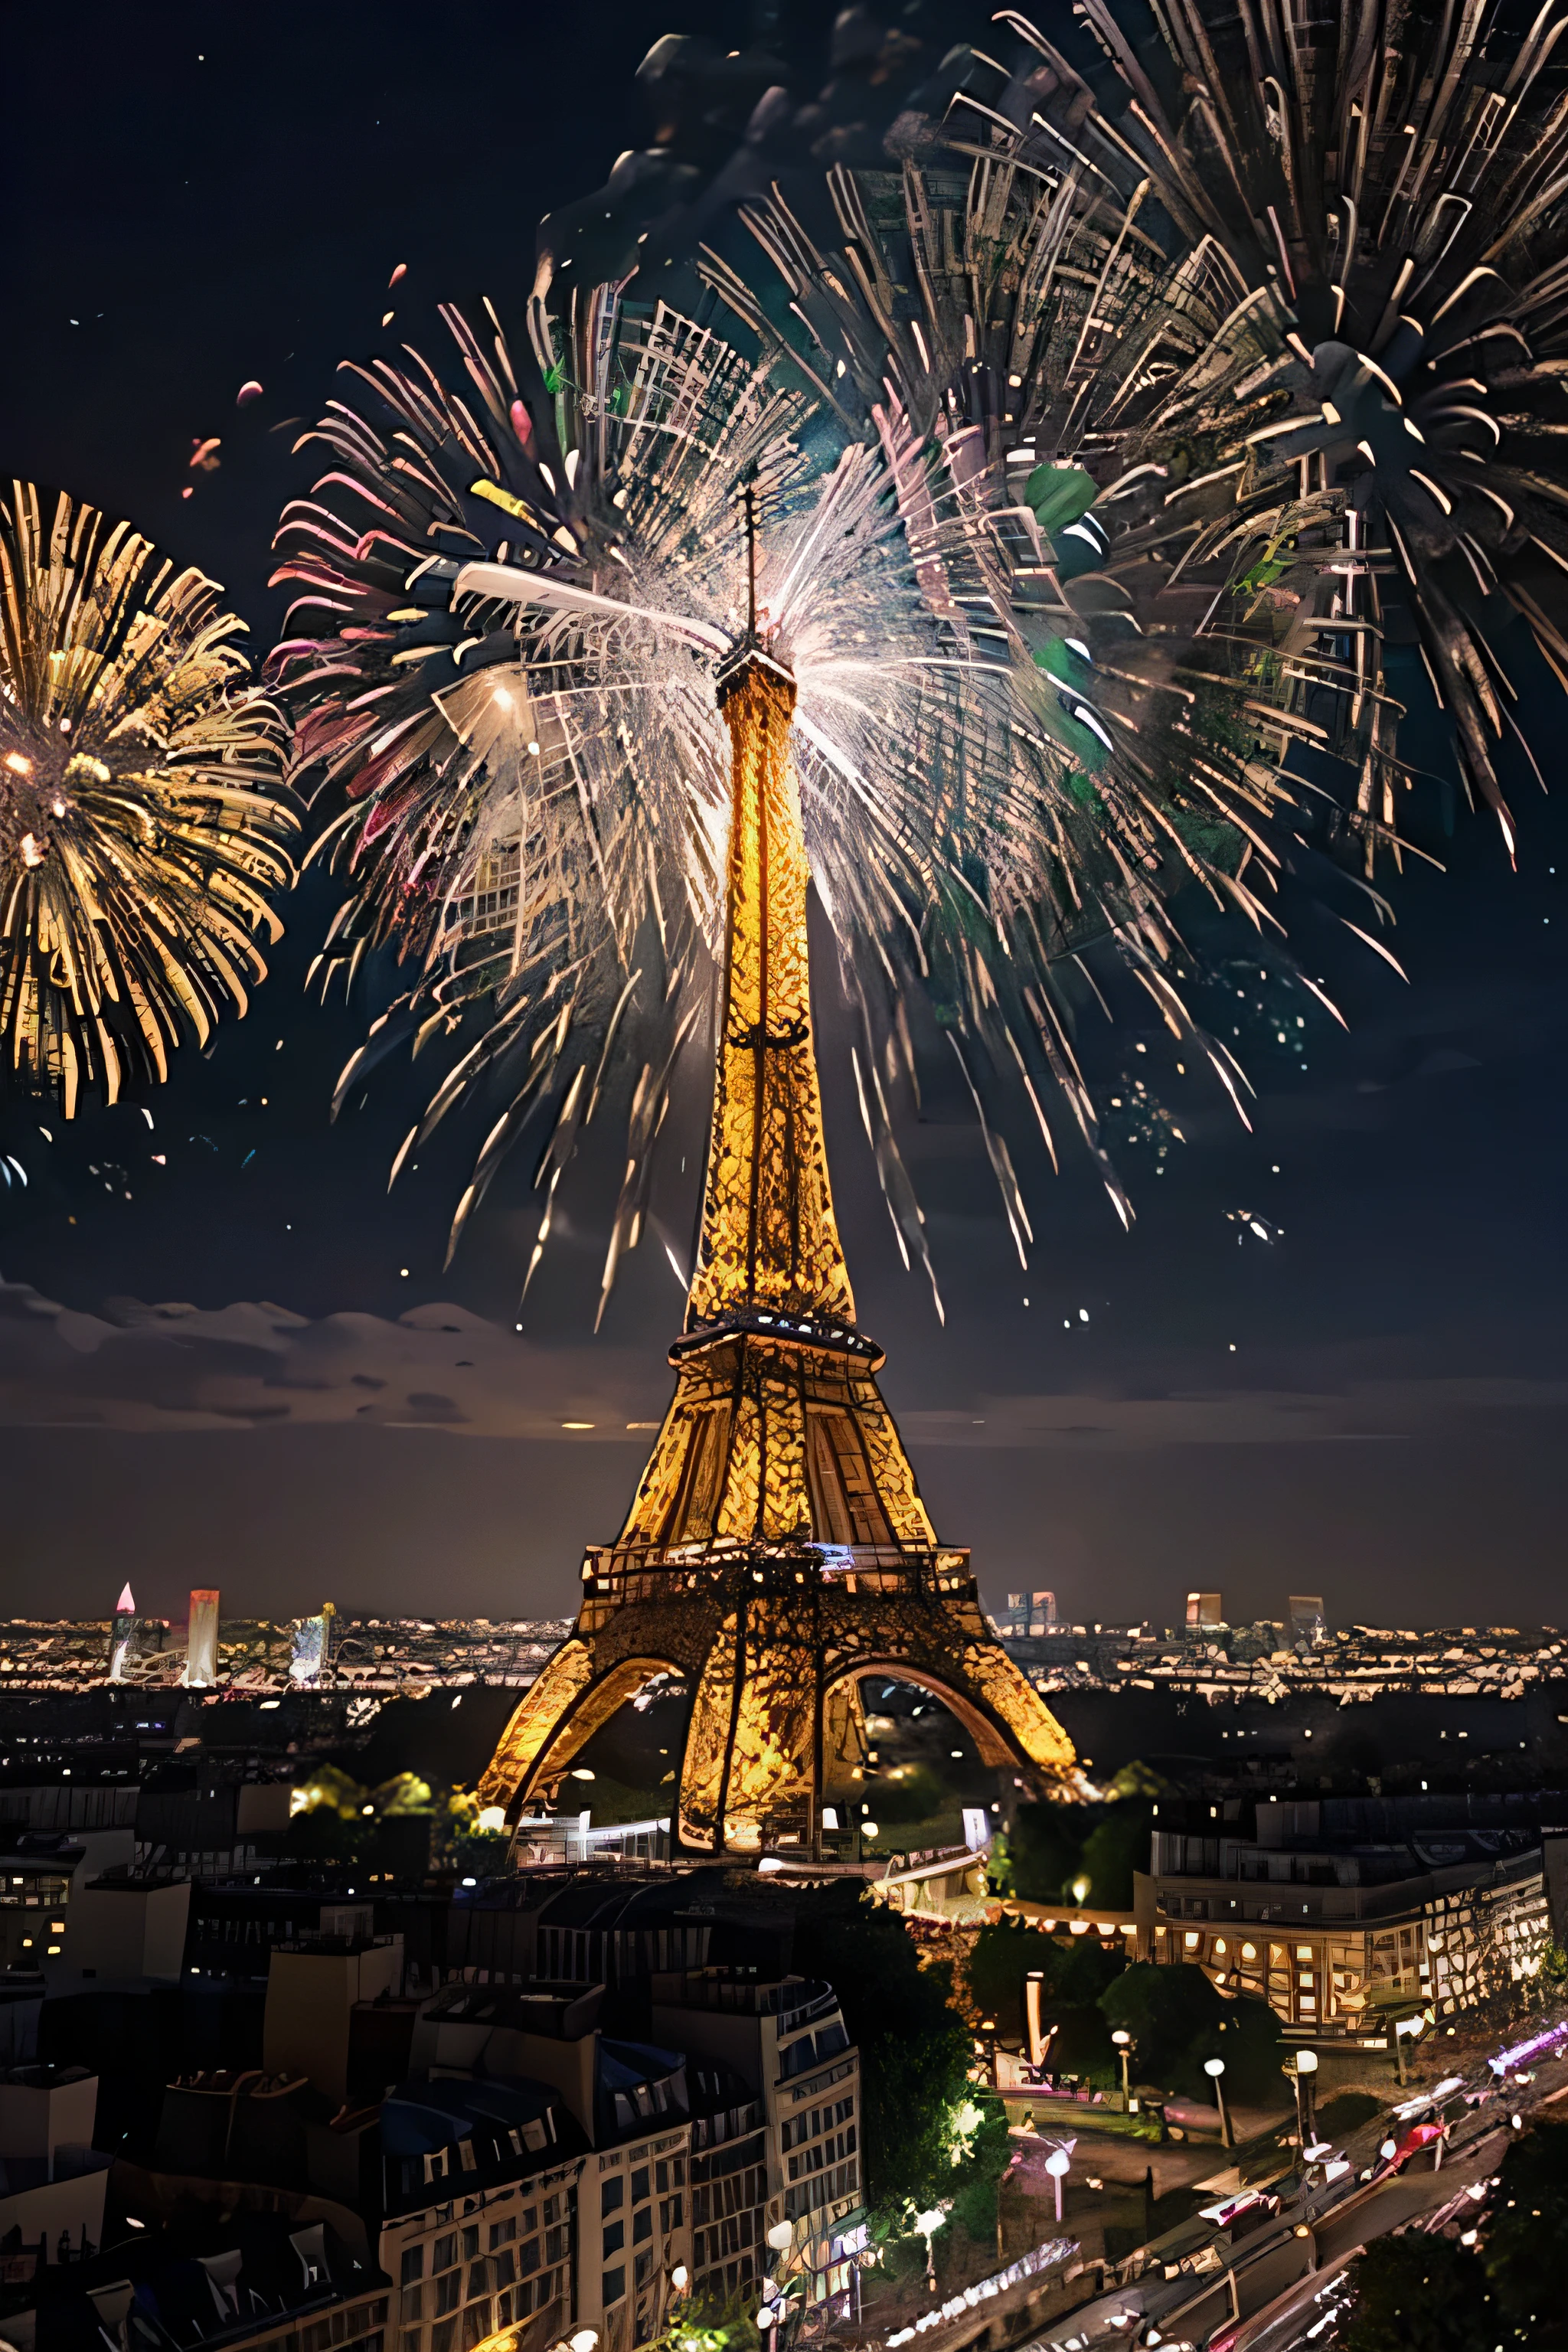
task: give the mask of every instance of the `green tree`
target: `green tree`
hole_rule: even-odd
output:
[[[1069,1804],[1042,1803],[1018,1806],[1006,1833],[1005,1856],[1000,1857],[999,1869],[1006,1892],[1021,1898],[1048,1903],[1070,1900],[1069,1886],[1082,1874],[1083,1848],[1094,1818],[1088,1808]]]
[[[1106,1809],[1085,1840],[1081,1859],[1082,1875],[1089,1880],[1088,1902],[1125,1909],[1132,1904],[1134,1871],[1150,1869],[1152,1813],[1148,1801],[1121,1801]]]
[[[1151,1813],[1146,1768],[1132,1766],[1119,1775],[1112,1801],[1098,1807],[1050,1802],[1019,1806],[995,1857],[993,1874],[1002,1892],[1031,1901],[1076,1903],[1075,1885],[1084,1882],[1084,1901],[1121,1908],[1131,1905],[1133,1872],[1149,1868]]]
[[[1118,2066],[1109,2022],[1097,2004],[1058,2004],[1044,2021],[1056,2029],[1048,2042],[1045,2066],[1056,2076],[1071,2075],[1085,2083],[1110,2087],[1118,2079]]]
[[[1025,2028],[1025,1984],[1031,1973],[1041,1975],[1045,2024],[1052,2023],[1058,2009],[1090,2010],[1124,1964],[1120,1956],[1107,1953],[1096,1937],[1086,1936],[1063,1941],[1031,1928],[1015,1917],[980,1928],[967,1963],[966,1979],[972,2001],[984,2016],[994,2018],[1003,2033],[1021,2033]]]
[[[792,1965],[802,1975],[826,1979],[838,1994],[847,2031],[860,2051],[863,2155],[868,2200],[887,2219],[901,2215],[907,2201],[926,2208],[963,2189],[963,2161],[953,2163],[954,2118],[969,2100],[972,2035],[952,2003],[952,1971],[949,1963],[921,1968],[916,1948],[897,1915],[864,1897],[859,1888],[842,1885],[829,1888],[796,1915]]]
[[[366,1790],[354,1779],[330,1762],[317,1765],[307,1780],[297,1786],[292,1793],[291,1816],[325,1810],[347,1818],[358,1818],[368,1801]]]
[[[1184,1965],[1157,1966],[1143,1961],[1128,1969],[1107,1987],[1098,2004],[1110,2027],[1130,2032],[1135,2045],[1133,2070],[1138,2077],[1167,2091],[1212,2100],[1213,2084],[1204,2071],[1205,2061],[1217,2056],[1226,2062],[1226,2091],[1233,2100],[1247,2103],[1280,2097],[1282,2040],[1278,2021],[1265,2002],[1224,1999],[1200,1968]]]
[[[1342,2141],[1351,2133],[1378,2115],[1385,2104],[1372,2094],[1352,2089],[1337,2093],[1316,2107],[1316,2120],[1321,2136],[1333,2141]]]
[[[1568,2119],[1539,2122],[1508,2147],[1488,2211],[1483,2252],[1484,2267],[1498,2306],[1531,2345],[1568,2341],[1562,2252],[1568,2240]]]
[[[1002,2101],[992,2099],[983,2105],[973,2100],[961,2103],[953,2116],[949,2155],[950,2185],[943,2193],[952,2197],[953,2214],[973,2238],[989,2247],[994,2243],[999,2185],[1012,2155],[1007,2113]]]
[[[1342,2352],[1493,2352],[1501,2328],[1481,2264],[1468,2251],[1451,2240],[1415,2231],[1376,2239],[1352,2266],[1353,2305],[1337,2337]]]
[[[928,1767],[918,1765],[901,1769],[898,1778],[886,1772],[866,1785],[878,1822],[885,1827],[927,1822],[942,1813],[949,1801],[942,1784]]]

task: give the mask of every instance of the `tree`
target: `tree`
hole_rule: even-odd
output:
[[[1081,1899],[1120,1909],[1131,1904],[1133,1871],[1149,1867],[1151,1802],[1135,1774],[1129,1776],[1129,1792],[1100,1807],[1050,1802],[1020,1806],[1014,1814],[1003,1849],[994,1858],[993,1874],[1002,1891],[1032,1901],[1074,1903]],[[1081,1881],[1086,1891],[1080,1899],[1073,1891]]]
[[[881,1826],[900,1826],[933,1820],[942,1813],[949,1799],[941,1782],[928,1766],[919,1765],[898,1769],[898,1778],[892,1772],[881,1773],[865,1787],[871,1796],[877,1820]]]
[[[973,2056],[971,2032],[951,2003],[952,1974],[950,1963],[921,1968],[916,1948],[897,1915],[865,1897],[859,1888],[839,1885],[800,1908],[794,1929],[793,1965],[801,1974],[827,1980],[838,1994],[847,2031],[861,2053],[862,2156],[868,2200],[888,2220],[900,2215],[907,2201],[926,2208],[967,2186],[963,2149],[954,2161],[955,2120],[969,2101],[968,2072]]]
[[[1508,2147],[1489,2210],[1482,2260],[1492,2292],[1500,2309],[1532,2345],[1568,2341],[1568,2326],[1564,2326],[1563,2248],[1568,2240],[1568,2119],[1539,2122]]]
[[[1044,2000],[1058,2006],[1091,2006],[1124,1964],[1119,1955],[1108,1954],[1097,1938],[1086,1936],[1063,1941],[1031,1928],[1016,1917],[980,1927],[967,1962],[966,1976],[972,2000],[984,2016],[994,2017],[1005,2033],[1024,2030],[1025,1983],[1031,1973],[1042,1976]]]
[[[1133,1895],[1133,1873],[1150,1867],[1152,1813],[1148,1801],[1121,1801],[1108,1808],[1084,1841],[1080,1874],[1089,1881],[1088,1901],[1116,1908],[1130,1908]]]
[[[1097,2004],[1111,2027],[1131,2032],[1135,2045],[1134,2066],[1139,2077],[1165,2090],[1212,2100],[1212,2083],[1204,2072],[1204,2061],[1215,2056],[1226,2060],[1227,2094],[1239,2102],[1258,2101],[1280,2095],[1282,2037],[1273,2012],[1262,2001],[1224,1999],[1200,1968],[1182,1964],[1161,1966],[1142,1962],[1128,1969],[1107,1987]]]
[[[1069,1887],[1081,1874],[1083,1846],[1093,1819],[1088,1808],[1063,1803],[1021,1804],[1015,1811],[1005,1837],[1005,1851],[996,1856],[996,1875],[1005,1891],[1021,1898],[1048,1903],[1070,1900]]]
[[[1003,2033],[1022,2033],[1026,2025],[1025,1984],[1031,1973],[1041,1976],[1041,2023],[1050,2033],[1047,2063],[1051,2072],[1109,2084],[1115,2079],[1115,2064],[1109,2027],[1098,2005],[1101,1993],[1125,1965],[1120,1954],[1108,1953],[1094,1937],[1056,1939],[1010,1918],[980,1928],[967,1963],[966,1982],[972,2004],[984,2017],[994,2019]]]
[[[1351,2268],[1353,2305],[1338,2336],[1342,2352],[1494,2352],[1502,2327],[1479,2261],[1454,2241],[1414,2231],[1374,2240]]]

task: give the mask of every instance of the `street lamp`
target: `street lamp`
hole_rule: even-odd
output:
[[[1315,2076],[1319,2067],[1318,2054],[1311,2049],[1300,2049],[1296,2054],[1296,2089],[1299,2145],[1303,2153],[1309,2144],[1316,2139],[1316,2130],[1313,2116],[1313,2095],[1315,2088]]]
[[[1223,2090],[1223,2078],[1226,2069],[1226,2062],[1216,2057],[1205,2062],[1204,2070],[1212,2080],[1220,2120],[1222,2145],[1228,2148],[1234,2145],[1230,2121]]]
[[[1115,2030],[1110,2036],[1118,2053],[1121,2064],[1123,2113],[1131,2113],[1131,2106],[1129,2072],[1130,2055],[1132,2038],[1125,2030]]]
[[[763,2282],[763,2302],[756,2316],[759,2328],[771,2331],[780,2325],[784,2315],[784,2291],[783,2285],[771,2278]],[[783,2221],[771,2226],[765,2233],[766,2243],[774,2253],[781,2256],[788,2252],[794,2242],[794,2226],[789,2221]]]
[[[1063,2221],[1063,2182],[1070,2166],[1070,2157],[1067,2149],[1058,2147],[1046,2160],[1046,2169],[1054,2180],[1056,2220],[1058,2225]]]

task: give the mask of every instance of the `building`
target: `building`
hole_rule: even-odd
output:
[[[83,2068],[32,2064],[0,2073],[0,2247],[17,2250],[24,2262],[32,2252],[44,2266],[101,2243],[106,2184],[111,2158],[92,2147],[97,2108],[98,2079]],[[0,2321],[0,2337],[8,2333]]]
[[[149,2210],[179,2212],[204,2204],[219,2210],[246,2201],[246,2192],[266,2188],[278,2193],[268,2203],[301,2220],[327,2217],[356,2257],[366,2255],[373,2235],[363,2217],[376,2210],[379,2196],[378,2105],[339,2104],[299,2074],[269,2074],[258,2068],[217,2068],[175,2077],[163,2091],[151,2159],[141,2176],[142,2196]]]
[[[405,2015],[411,2036],[415,2013],[391,2005],[403,1990],[403,1947],[399,1937],[374,1935],[371,1907],[344,1906],[324,1914],[321,1930],[273,1948],[268,1975],[262,2063],[270,2074],[299,2074],[339,2104],[372,2090],[372,2083],[356,2081],[356,2063],[369,2036],[374,2049],[375,2017]]]
[[[770,2181],[768,2122],[765,2104],[728,2064],[710,2061],[689,2063],[688,2079],[693,2104],[689,2181],[693,2291],[708,2305],[722,2307],[737,2294],[757,2285],[772,2261],[765,2242]]]
[[[404,2170],[389,2177],[381,2261],[394,2278],[422,2294],[400,2316],[400,2352],[470,2352],[484,2306],[493,2315],[502,2292],[511,2293],[513,2318],[494,2325],[536,2324],[542,2340],[566,2325],[597,2329],[605,2352],[626,2352],[657,2334],[691,2261],[687,2172],[691,2145],[686,2063],[677,2050],[605,2035],[598,2025],[605,1988],[534,1986],[522,1993],[495,1986],[453,1984],[419,2006],[410,2078],[389,2096],[384,2131],[390,2168],[395,2137]],[[479,2254],[451,2259],[450,2231],[482,2230],[484,2263],[515,2243],[489,2231],[533,2213],[516,2246],[515,2274],[470,2266]],[[499,2225],[489,2218],[497,2203],[512,2206]],[[448,2280],[464,2261],[461,2288]]]
[[[213,1687],[218,1679],[220,1593],[216,1590],[205,1589],[190,1591],[187,1633],[187,1654],[184,1680],[188,1687]]]
[[[1056,1593],[1047,1589],[1030,1591],[1007,1593],[1007,1606],[1000,1623],[1000,1630],[1005,1637],[1026,1637],[1053,1632],[1057,1622]]]
[[[1312,1646],[1321,1642],[1328,1628],[1322,1597],[1319,1595],[1290,1595],[1289,1601],[1289,1615],[1293,1642]]]
[[[320,1936],[392,1934],[404,1939],[406,1975],[405,1906],[372,1903],[325,1885],[306,1884],[307,1873],[298,1868],[287,1872],[192,1881],[184,1962],[186,1972],[210,1979],[259,1979],[268,1977],[273,1950]],[[450,1909],[449,1900],[443,1895],[440,1907]]]
[[[278,1622],[226,1617],[218,1630],[216,1684],[237,1695],[280,1701],[300,1686],[292,1667],[313,1652],[308,1677],[312,1691],[359,1691],[394,1695],[487,1683],[525,1689],[570,1628],[570,1621],[423,1621],[344,1616],[332,1614]],[[125,1685],[146,1693],[171,1692],[194,1680],[177,1625],[140,1615],[127,1586],[111,1618],[86,1620],[0,1620],[0,1673],[9,1689],[70,1693]]]
[[[154,1878],[126,1868],[92,1879],[80,1890],[72,1911],[68,1967],[56,1981],[60,1985],[89,1980],[174,1979],[182,1974],[192,1893],[190,1882]]]
[[[67,1939],[71,1930],[70,1908],[75,1874],[86,1856],[86,1847],[59,1832],[15,1831],[7,1827],[0,1832],[0,1969],[51,1970],[50,1964],[65,1958]]]
[[[1219,1591],[1189,1591],[1186,1596],[1185,1622],[1189,1626],[1221,1627],[1224,1623],[1222,1595]]]
[[[197,2217],[169,2230],[144,2230],[92,2256],[32,2268],[19,2257],[6,2257],[6,2280],[0,2286],[0,2336],[17,2352],[78,2352],[78,2348],[131,2344],[141,2352],[187,2352],[198,2342],[208,2352],[386,2352],[387,2283],[321,2220],[299,2224],[277,2214],[247,2210],[219,2218]]]
[[[140,1865],[173,1876],[253,1874],[271,1863],[289,1824],[291,1790],[288,1780],[261,1777],[258,1769],[236,1772],[208,1757],[195,1764],[179,1757],[162,1763],[143,1780],[136,1810],[136,1857]]]
[[[547,2340],[571,2323],[574,2305],[576,2215],[584,2154],[582,2133],[560,2095],[537,2083],[426,2078],[398,2084],[383,2107],[384,2212],[380,2260],[396,2286],[398,2352],[468,2352],[489,2334],[508,2326],[524,2329],[526,2343]]]
[[[721,2068],[750,2095],[742,2102],[720,2096],[693,2140],[692,2226],[695,2274],[716,2293],[754,2281],[770,2260],[766,2231],[782,2223],[791,2224],[794,2241],[781,2258],[784,2270],[805,2275],[807,2303],[816,2305],[846,2292],[847,2252],[862,2216],[859,2053],[850,2044],[837,1994],[828,1984],[791,1976],[769,1982],[740,1969],[715,1967],[651,1979],[654,2034],[686,2051],[693,2064]]]
[[[1157,1806],[1150,1877],[1138,1883],[1141,1937],[1150,1959],[1201,1965],[1224,1990],[1265,1999],[1298,2037],[1358,2038],[1369,2046],[1385,2046],[1391,2013],[1427,2007],[1436,2021],[1454,2017],[1536,1972],[1550,1933],[1541,1833],[1529,1826],[1492,1826],[1485,1818],[1487,1801],[1436,1796],[1408,1799],[1241,1800]]]

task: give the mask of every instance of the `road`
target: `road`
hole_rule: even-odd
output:
[[[1362,2247],[1379,2236],[1414,2226],[1431,2228],[1479,2205],[1479,2192],[1496,2172],[1513,2133],[1513,2122],[1568,2096],[1568,2038],[1565,2033],[1559,2054],[1532,2062],[1530,2081],[1499,2084],[1484,2063],[1462,2079],[1463,2093],[1486,2095],[1454,2122],[1439,2163],[1424,2148],[1395,2175],[1377,2154],[1389,2126],[1386,2117],[1362,2128],[1338,2152],[1351,2160],[1348,2171],[1330,2182],[1318,2170],[1285,2198],[1274,2220],[1244,2234],[1195,2220],[1146,2250],[1158,2260],[1141,2277],[1058,2319],[1021,2352],[1089,2352],[1092,2347],[1158,2345],[1160,2351],[1316,2352],[1332,2338],[1334,2315],[1347,2298],[1349,2265]]]

